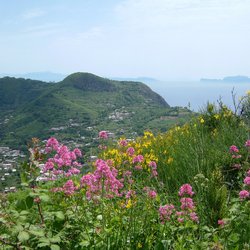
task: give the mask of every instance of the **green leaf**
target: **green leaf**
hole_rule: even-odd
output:
[[[16,205],[17,210],[26,210],[27,206],[26,207],[26,202],[24,200],[20,199],[21,200],[17,200]]]
[[[96,219],[100,221],[104,218],[103,217],[101,214],[97,216]]]
[[[41,239],[40,237],[39,242],[49,245],[50,245],[50,240],[48,238],[44,237],[42,238]]]
[[[40,230],[29,230],[30,233],[34,235],[39,237],[43,237],[45,235],[44,231]]]
[[[20,215],[26,215],[30,214],[30,212],[26,210],[24,210],[20,212]]]
[[[0,218],[0,223],[6,223],[7,222],[4,218]]]
[[[90,242],[86,240],[85,240],[81,242],[80,245],[80,246],[84,247],[88,247],[90,244]]]
[[[50,243],[40,243],[36,246],[40,248],[45,247],[50,245]]]
[[[58,220],[61,221],[65,219],[64,213],[62,211],[59,211],[55,212],[55,215]]]
[[[23,227],[21,224],[17,224],[17,225],[13,227],[13,230],[17,232],[19,232],[23,231],[24,228]]]
[[[18,237],[19,241],[23,242],[29,240],[30,237],[28,233],[24,231],[20,231],[22,232],[19,232]]]
[[[61,240],[59,236],[55,236],[49,239],[50,241],[50,242],[54,243],[58,243],[62,241]]]
[[[43,193],[40,197],[41,201],[45,202],[49,202],[50,201],[50,197],[48,195],[44,194]]]
[[[29,196],[27,196],[26,201],[27,208],[29,208],[30,209],[33,205],[33,198]]]
[[[60,246],[53,244],[49,247],[51,247],[51,250],[60,250]]]

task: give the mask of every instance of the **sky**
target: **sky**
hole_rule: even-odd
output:
[[[145,76],[163,80],[191,80],[203,78],[220,78],[230,75],[245,75],[250,76],[250,0],[91,0],[13,0],[9,1],[0,0],[0,73],[12,73],[18,74],[32,72],[48,71],[65,74],[69,74],[73,72],[88,72],[107,77],[138,77]]]

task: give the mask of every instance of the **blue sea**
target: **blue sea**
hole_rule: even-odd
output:
[[[234,108],[232,94],[232,90],[236,97],[235,99],[238,103],[239,98],[246,94],[246,92],[250,90],[250,83],[241,83],[217,82],[205,82],[199,81],[187,82],[176,82],[160,82],[146,83],[150,88],[159,94],[167,101],[170,106],[189,106],[191,110],[195,111],[199,111],[205,107],[207,102],[213,103],[217,103],[221,99],[223,103],[229,106],[233,109]]]

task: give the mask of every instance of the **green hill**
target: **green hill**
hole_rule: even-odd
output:
[[[26,79],[5,77],[0,79],[0,108],[2,115],[0,119],[0,137],[2,145],[8,145],[14,147],[25,144],[33,137],[44,139],[50,136],[54,135],[63,140],[68,141],[82,137],[92,138],[96,135],[96,131],[103,129],[108,130],[119,136],[124,133],[129,136],[134,133],[140,134],[144,129],[162,130],[166,130],[171,124],[175,123],[179,113],[181,113],[179,121],[184,120],[189,116],[189,112],[170,107],[164,99],[144,84],[138,82],[116,81],[107,79],[88,73],[74,73],[65,78],[63,81],[56,83],[49,83]]]

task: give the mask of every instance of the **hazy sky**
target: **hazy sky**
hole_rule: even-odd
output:
[[[0,0],[0,73],[22,73],[42,71],[49,71],[66,74],[78,71],[91,72],[102,76],[123,77],[149,76],[160,79],[184,79],[188,80],[203,77],[222,77],[228,75],[250,75],[250,0],[35,0]]]

